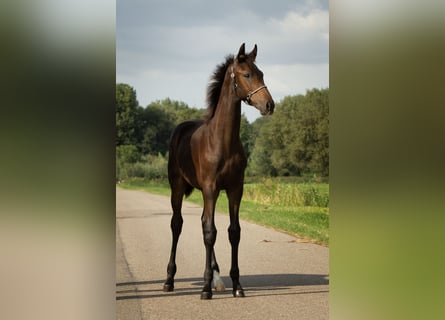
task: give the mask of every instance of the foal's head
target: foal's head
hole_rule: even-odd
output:
[[[255,45],[253,50],[247,54],[245,52],[245,44],[243,43],[240,48],[238,54],[234,60],[231,72],[231,77],[233,78],[235,86],[235,90],[238,97],[245,102],[255,107],[260,111],[262,115],[269,115],[273,113],[275,105],[273,100],[267,88],[264,83],[263,76],[263,72],[256,67],[255,60],[257,53],[257,45]]]

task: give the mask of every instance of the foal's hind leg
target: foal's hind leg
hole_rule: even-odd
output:
[[[178,240],[182,230],[183,221],[181,213],[182,202],[185,191],[184,183],[179,183],[175,185],[177,186],[172,186],[171,203],[173,211],[173,215],[171,220],[172,242],[171,252],[169,261],[167,269],[167,278],[164,285],[163,290],[165,292],[174,291],[174,278],[177,269],[175,260]]]

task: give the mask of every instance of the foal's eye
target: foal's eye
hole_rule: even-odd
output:
[[[246,78],[250,78],[250,73],[245,73],[244,76]]]

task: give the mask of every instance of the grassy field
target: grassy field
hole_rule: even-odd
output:
[[[247,179],[244,188],[244,193],[240,210],[241,219],[254,222],[258,224],[281,230],[312,242],[324,245],[329,245],[329,211],[328,207],[329,201],[329,183],[317,182],[305,182],[295,178],[261,178],[256,180]],[[170,196],[170,189],[167,181],[154,181],[134,178],[119,183],[120,188],[139,190]],[[225,192],[221,192],[216,210],[222,213],[228,214],[228,201]],[[201,193],[196,189],[186,200],[201,205],[203,204]]]

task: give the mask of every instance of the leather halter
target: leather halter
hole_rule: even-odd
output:
[[[240,98],[237,93],[237,89],[238,85],[236,81],[235,75],[233,69],[233,65],[231,68],[231,75],[230,75],[233,80],[234,84],[234,89],[237,96],[241,99],[249,104],[250,104],[250,100],[253,95],[262,89],[267,88],[267,86],[265,85],[263,85],[254,90],[253,90],[247,94],[246,98]]]

